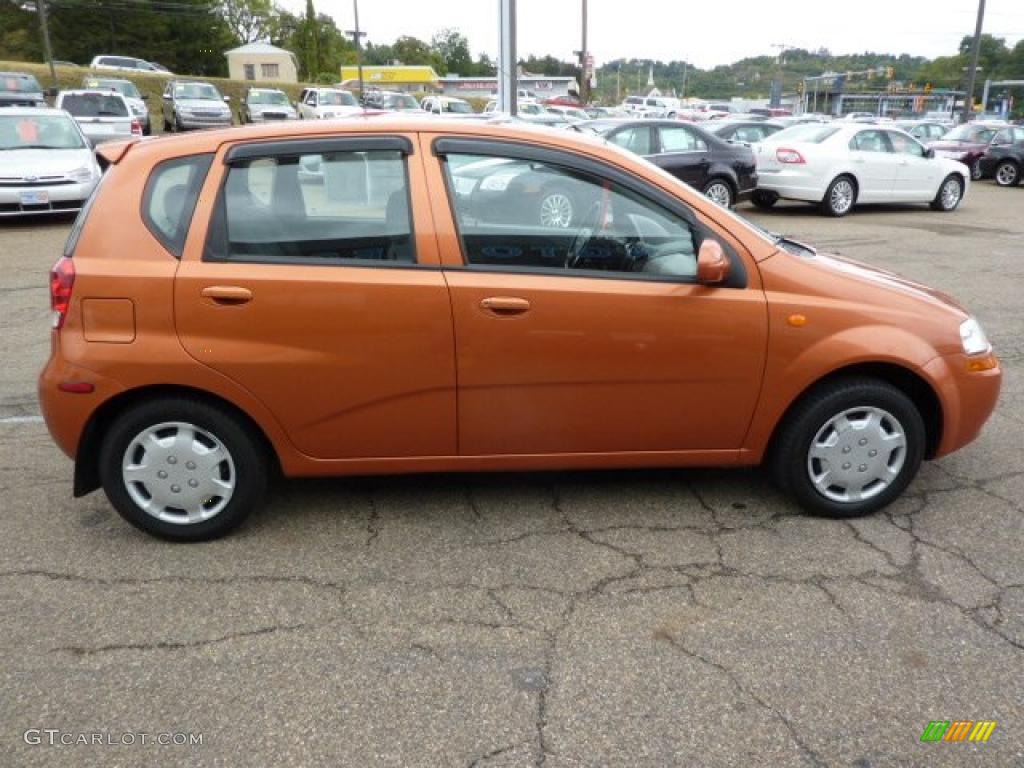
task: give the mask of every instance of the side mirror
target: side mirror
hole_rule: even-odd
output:
[[[166,93],[162,95],[162,99],[165,101],[170,101],[171,99],[171,95]]]
[[[231,101],[231,97],[229,95],[225,95],[221,98],[223,98],[223,101],[227,103]]]
[[[925,157],[929,159],[933,159],[935,156],[935,150],[932,148],[926,148],[925,151]]]
[[[730,269],[730,262],[719,242],[710,238],[706,238],[702,242],[698,252],[697,265],[697,283],[704,285],[718,285],[727,279]]]

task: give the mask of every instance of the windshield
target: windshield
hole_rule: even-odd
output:
[[[459,101],[453,101],[444,104],[443,108],[444,112],[465,114],[474,112],[468,103]]]
[[[141,95],[135,85],[129,81],[114,80],[90,79],[85,83],[85,87],[93,89],[100,89],[113,90],[129,98],[140,99]]]
[[[322,91],[319,97],[319,104],[322,106],[358,106],[356,99],[351,93],[339,91]]]
[[[406,94],[393,94],[386,97],[383,102],[383,107],[391,109],[418,109],[419,105],[415,98]]]
[[[32,75],[22,75],[0,75],[0,80],[1,90],[12,92],[39,93],[43,90],[37,81]]]
[[[118,95],[110,95],[99,93],[88,93],[78,94],[70,93],[64,95],[60,102],[60,107],[76,117],[128,117],[129,113],[125,101]]]
[[[841,128],[813,123],[795,125],[773,134],[770,138],[773,142],[786,140],[820,144],[840,130]]]
[[[205,83],[179,83],[174,86],[174,96],[179,99],[210,100],[220,101],[221,97],[216,88],[209,84]]]
[[[263,91],[251,91],[248,96],[248,104],[268,105],[289,106],[288,97],[283,92],[271,90],[265,90]]]
[[[0,150],[29,149],[80,149],[85,146],[81,136],[72,120],[62,114],[21,116],[0,114]]]
[[[954,128],[941,137],[943,141],[953,141],[957,142],[985,144],[989,143],[996,133],[996,129],[967,125],[961,125]]]

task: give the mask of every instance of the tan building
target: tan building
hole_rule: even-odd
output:
[[[253,42],[228,51],[225,55],[228,61],[230,79],[258,82],[279,82],[294,83],[298,82],[298,66],[295,54],[267,43]]]

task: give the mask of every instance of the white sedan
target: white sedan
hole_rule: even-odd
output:
[[[844,216],[858,203],[929,203],[935,211],[952,211],[958,207],[970,184],[970,170],[960,162],[939,157],[908,134],[898,129],[873,125],[832,123],[820,125],[797,125],[772,135],[754,147],[759,187],[753,194],[752,202],[760,208],[772,207],[780,198],[818,203],[827,216]]]
[[[48,108],[11,107],[0,110],[0,217],[34,214],[57,214],[80,210],[98,183],[101,173],[92,149],[76,122],[64,111]]]

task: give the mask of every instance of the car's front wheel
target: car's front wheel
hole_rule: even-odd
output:
[[[843,217],[853,209],[857,194],[856,184],[852,177],[845,175],[841,175],[834,179],[829,186],[821,203],[821,211],[831,217]]]
[[[573,199],[567,191],[560,187],[552,187],[544,192],[538,206],[538,220],[541,226],[562,229],[570,228],[575,217],[575,205]]]
[[[266,490],[267,458],[255,430],[236,415],[200,400],[183,397],[152,400],[131,408],[114,420],[101,444],[99,463],[102,485],[111,503],[129,523],[160,538],[181,541],[197,541],[218,538],[238,526],[261,501]]]
[[[803,398],[786,418],[773,444],[772,469],[777,482],[792,493],[804,508],[816,514],[841,518],[869,514],[887,505],[904,491],[916,474],[924,455],[926,435],[923,419],[913,402],[899,389],[881,380],[857,377],[839,380],[823,385]]]
[[[999,163],[995,170],[994,177],[995,181],[998,186],[1007,187],[1017,186],[1020,182],[1020,168],[1017,163],[1011,160],[1006,160]]]
[[[982,179],[982,170],[981,165],[980,158],[973,160],[970,166],[970,171],[971,179],[975,181]]]
[[[959,205],[962,199],[964,190],[964,182],[957,174],[951,174],[945,178],[940,186],[936,196],[930,204],[932,209],[938,211],[949,212],[955,210]]]

